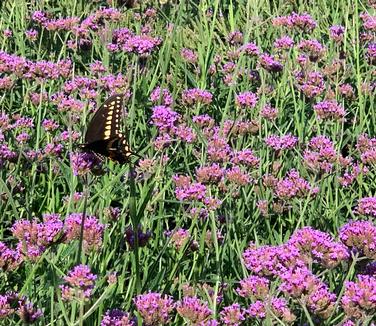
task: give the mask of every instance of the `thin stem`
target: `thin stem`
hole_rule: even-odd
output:
[[[79,242],[76,259],[76,265],[80,264],[82,262],[81,257],[82,253],[84,252],[83,249],[84,226],[85,225],[86,215],[87,206],[88,192],[88,188],[89,180],[88,182],[88,177],[87,175],[84,179],[84,185],[83,189],[84,199],[84,203],[82,217],[81,222],[80,237]]]
[[[139,219],[138,221],[136,202],[136,191],[134,175],[135,177],[135,171],[132,163],[130,163],[129,166],[130,169],[129,172],[130,198],[129,203],[130,215],[132,224],[134,239],[134,245],[133,250],[134,254],[134,258],[133,262],[136,273],[136,293],[139,294],[141,290],[140,270],[139,255],[139,246],[138,229]]]

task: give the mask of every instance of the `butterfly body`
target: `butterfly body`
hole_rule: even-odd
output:
[[[130,149],[127,139],[124,136],[120,131],[120,123],[122,115],[123,106],[122,108],[123,95],[117,94],[107,99],[97,111],[88,126],[85,138],[85,144],[81,146],[83,150],[93,152],[101,156],[107,157],[122,164],[127,163],[131,155],[134,154]]]

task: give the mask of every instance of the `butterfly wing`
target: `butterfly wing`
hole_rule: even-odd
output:
[[[100,140],[107,140],[116,137],[122,137],[122,134],[120,132],[120,121],[122,114],[122,105],[123,95],[117,94],[107,99],[97,111],[88,126],[85,138],[86,145]]]
[[[122,164],[129,161],[129,157],[133,154],[124,135],[120,131],[120,121],[122,114],[122,106],[123,96],[119,94],[107,99],[97,111],[88,126],[85,138],[84,150],[88,150],[109,158]]]

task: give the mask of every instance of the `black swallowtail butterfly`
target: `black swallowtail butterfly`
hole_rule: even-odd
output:
[[[84,151],[89,151],[109,158],[122,164],[127,163],[131,155],[139,156],[130,150],[129,144],[125,137],[120,131],[120,123],[122,116],[123,105],[122,107],[123,95],[117,94],[107,99],[97,111],[88,126],[85,137],[85,144],[81,146]]]

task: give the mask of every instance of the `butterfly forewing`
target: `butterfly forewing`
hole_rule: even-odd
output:
[[[114,95],[105,101],[95,114],[88,126],[85,138],[85,142],[84,149],[91,151],[109,158],[120,163],[124,163],[128,162],[130,156],[133,154],[130,149],[127,141],[123,134],[120,131],[120,123],[122,115],[122,105],[123,95]]]
[[[122,105],[123,95],[114,95],[107,99],[97,111],[88,126],[85,138],[85,143],[91,143],[95,141],[109,139],[115,137],[121,137],[122,135],[120,132],[120,123],[122,115]]]

